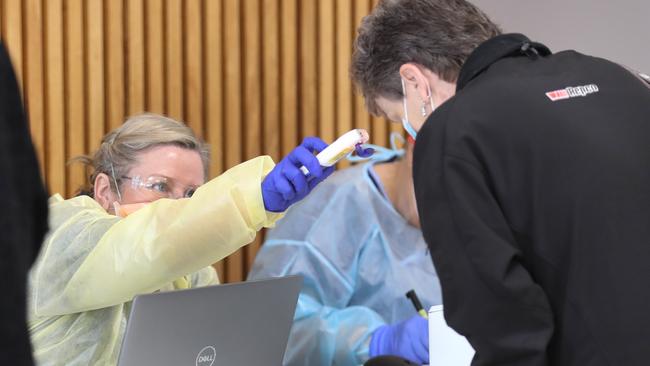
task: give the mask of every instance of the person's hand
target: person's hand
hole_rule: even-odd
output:
[[[326,148],[328,145],[320,139],[316,137],[309,137],[304,139],[302,143],[292,151],[276,165],[274,169],[267,175],[262,183],[262,193],[265,209],[271,212],[284,212],[289,206],[305,197],[315,186],[326,178],[334,171],[334,167],[321,167],[314,154],[319,152]],[[303,165],[310,172],[306,176],[300,169]]]
[[[373,357],[381,355],[394,355],[402,357],[421,364],[427,364],[429,361],[429,347],[428,320],[419,315],[416,315],[408,319],[393,325],[385,325],[378,328],[372,334],[369,350],[369,356]]]

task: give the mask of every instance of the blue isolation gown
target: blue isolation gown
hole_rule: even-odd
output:
[[[415,290],[426,309],[441,302],[441,289],[427,247],[420,230],[410,225],[394,208],[383,192],[382,186],[374,172],[372,162],[337,172],[316,188],[306,199],[292,207],[273,230],[269,232],[249,275],[249,280],[297,274],[304,276],[304,284],[300,294],[284,361],[284,365],[360,365],[368,359],[368,347],[372,333],[377,327],[407,319],[416,314],[414,307],[404,294],[411,289]]]

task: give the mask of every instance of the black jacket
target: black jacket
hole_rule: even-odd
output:
[[[626,366],[650,364],[650,90],[643,82],[615,63],[569,51],[552,54],[544,45],[532,43],[523,35],[502,35],[480,45],[461,68],[456,95],[434,111],[418,134],[414,157],[414,183],[423,230],[441,281],[447,322],[467,337],[477,352],[473,365],[605,365]]]
[[[26,322],[26,283],[27,273],[38,252],[47,227],[47,199],[39,171],[38,165],[23,112],[19,90],[8,55],[4,47],[0,43],[0,277],[3,281],[0,305],[0,365],[20,366],[33,364]]]

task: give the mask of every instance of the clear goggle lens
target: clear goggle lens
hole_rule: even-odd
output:
[[[125,176],[121,179],[127,179],[131,182],[130,186],[134,189],[144,191],[153,196],[160,198],[188,198],[192,196],[198,187],[193,186],[185,187],[176,183],[175,181],[169,178],[161,176],[151,176],[144,178],[140,176],[128,177]]]

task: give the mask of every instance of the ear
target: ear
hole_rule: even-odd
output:
[[[99,173],[95,178],[94,187],[94,198],[104,209],[108,211],[112,207],[112,203],[117,200],[116,194],[112,191],[111,186],[111,178],[107,174],[103,173]]]
[[[418,94],[420,99],[424,101],[428,100],[430,96],[429,94],[431,89],[429,81],[419,66],[413,63],[406,63],[401,66],[399,72],[401,77],[404,81],[407,95],[408,93],[413,90]]]

